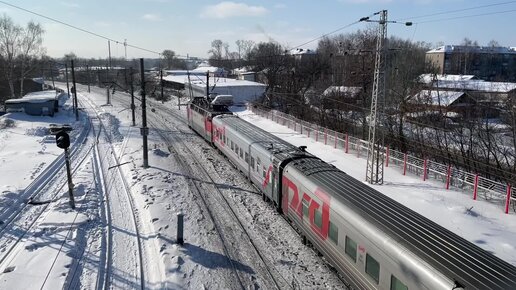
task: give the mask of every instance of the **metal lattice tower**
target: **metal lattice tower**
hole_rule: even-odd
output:
[[[366,181],[372,184],[383,184],[384,162],[384,157],[382,153],[383,143],[383,135],[380,130],[376,131],[379,125],[379,117],[384,107],[385,93],[385,41],[387,33],[387,10],[383,10],[379,12],[380,16],[379,25],[377,35],[374,77],[371,104],[371,108],[369,118],[369,127],[366,176]]]

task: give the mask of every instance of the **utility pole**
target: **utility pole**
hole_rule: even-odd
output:
[[[127,61],[127,39],[124,39],[124,51],[125,61]]]
[[[206,97],[209,102],[210,97],[209,99],[209,96],[209,71],[207,71],[206,76]]]
[[[55,86],[54,77],[53,72],[52,63],[49,63],[50,73],[53,86],[54,90],[56,89]]]
[[[89,65],[86,65],[87,73],[88,90],[88,93],[90,93],[90,74]]]
[[[141,133],[143,137],[143,165],[144,169],[149,167],[148,160],[148,151],[147,136],[149,132],[149,130],[147,126],[146,113],[146,106],[145,85],[144,62],[144,58],[140,58],[140,68],[141,80],[142,102],[142,122]]]
[[[72,77],[73,87],[72,85],[73,90],[72,92],[74,96],[73,102],[75,106],[75,111],[76,121],[80,120],[79,119],[78,114],[78,109],[77,94],[77,90],[75,77],[74,68],[74,62],[72,58],[71,63]]]
[[[110,100],[110,92],[111,86],[107,86],[106,89],[106,93],[107,101],[106,99],[107,103],[105,104],[110,105],[111,105]]]
[[[385,44],[387,32],[387,22],[399,23],[395,21],[387,21],[387,10],[383,10],[373,14],[380,15],[380,20],[370,20],[369,17],[363,17],[358,21],[375,22],[379,23],[377,34],[375,64],[373,86],[369,119],[369,126],[367,160],[366,181],[372,184],[383,184],[384,170],[384,156],[382,151],[384,146],[384,138],[382,128],[377,131],[381,124],[380,118],[384,117],[383,111],[385,106],[385,82],[386,78],[385,65]],[[411,21],[404,24],[408,26],[412,25]]]
[[[384,140],[381,130],[377,133],[378,121],[378,108],[382,111],[384,106],[385,88],[385,60],[384,45],[387,32],[387,26],[386,22],[387,18],[387,10],[383,10],[379,12],[380,14],[379,26],[377,33],[375,65],[371,104],[369,119],[368,149],[367,152],[367,162],[366,181],[372,184],[383,184],[383,156],[380,151],[380,147],[383,147]]]
[[[108,61],[108,65],[111,70],[112,65],[111,58],[111,53],[110,42],[108,39],[108,57],[109,55]]]
[[[132,119],[132,126],[135,126],[135,110],[134,95],[133,78],[133,67],[130,67],[130,87],[131,101]]]
[[[162,103],[164,103],[164,99],[163,84],[163,69],[161,69],[160,72],[160,79],[161,93],[161,97]]]
[[[69,97],[70,95],[69,85],[68,72],[68,66],[66,62],[65,64],[65,76],[67,87],[67,93]]]

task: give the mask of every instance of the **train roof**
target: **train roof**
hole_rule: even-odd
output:
[[[222,121],[232,127],[232,129],[236,131],[256,146],[264,149],[274,154],[275,157],[280,160],[284,160],[295,156],[312,157],[314,156],[304,151],[304,148],[297,147],[281,139],[238,117],[234,115],[223,115],[216,117],[224,120]]]
[[[377,191],[343,172],[319,159],[299,159],[289,163],[289,165],[304,173],[311,180],[320,185],[325,190],[353,209],[365,219],[373,224],[393,238],[451,279],[455,279],[468,289],[516,289],[516,267],[508,263],[439,225]]]
[[[204,97],[196,97],[189,101],[189,104],[194,105],[207,112],[213,115],[228,114],[232,114],[232,113],[227,106],[223,105],[213,105]]]

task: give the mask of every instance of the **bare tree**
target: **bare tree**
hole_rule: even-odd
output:
[[[255,42],[251,40],[238,40],[234,43],[236,43],[238,51],[238,55],[239,59],[249,60],[249,55],[255,45]]]
[[[15,98],[14,82],[15,78],[15,62],[20,50],[20,40],[22,36],[22,28],[14,23],[10,17],[4,14],[0,19],[0,54],[2,61],[5,65],[4,76],[8,83],[12,99]]]
[[[492,47],[499,47],[500,45],[498,41],[494,40],[490,40],[487,44],[487,46]]]
[[[257,45],[253,50],[250,56],[250,58],[252,61],[255,71],[260,71],[264,73],[266,79],[267,87],[267,92],[271,93],[275,89],[278,84],[280,73],[285,70],[285,67],[287,59],[284,53],[284,49],[280,44],[273,42],[262,42]]]
[[[224,47],[224,42],[223,44],[222,40],[217,39],[212,41],[211,46],[212,48],[207,52],[211,54],[210,59],[221,60]]]
[[[32,21],[28,23],[26,29],[14,23],[12,19],[6,15],[0,16],[0,58],[4,65],[3,74],[9,85],[10,93],[12,98],[16,97],[14,83],[19,76],[20,80],[20,95],[23,95],[23,89],[24,79],[34,67],[35,61],[41,56],[44,51],[41,46],[42,42],[42,36],[44,32],[40,24],[37,24]]]
[[[41,25],[30,21],[27,26],[23,31],[20,46],[20,56],[19,54],[21,72],[20,75],[20,96],[23,96],[24,92],[24,79],[28,74],[34,67],[35,62],[39,57],[43,55],[44,51],[42,47],[43,35],[44,31]]]
[[[223,47],[225,59],[230,59],[230,53],[231,53],[229,49],[229,44],[225,42],[223,42],[222,47]]]
[[[74,52],[70,52],[64,55],[63,60],[67,63],[68,63],[72,60],[76,60],[77,58],[76,54]]]
[[[162,56],[163,56],[165,60],[167,65],[167,69],[171,69],[172,66],[175,58],[175,52],[171,50],[165,50],[162,52]]]

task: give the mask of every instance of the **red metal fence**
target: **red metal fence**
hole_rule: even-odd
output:
[[[450,186],[470,193],[475,201],[479,196],[488,201],[504,205],[504,212],[508,214],[511,203],[513,206],[513,210],[516,197],[512,194],[511,185],[498,182],[482,177],[475,173],[471,173],[450,165],[441,164],[428,159],[423,159],[398,151],[383,147],[382,151],[384,155],[385,165],[387,167],[395,166],[401,169],[404,176],[408,172],[421,176],[424,181],[430,178],[441,181],[445,184],[444,188],[449,190]],[[258,108],[251,107],[250,109],[256,114],[292,129],[297,132],[315,140],[317,142],[322,142],[337,149],[341,149],[346,153],[351,153],[350,149],[358,156],[367,157],[367,141],[351,136],[346,133],[337,132],[296,118],[287,114],[273,110],[268,111]]]

